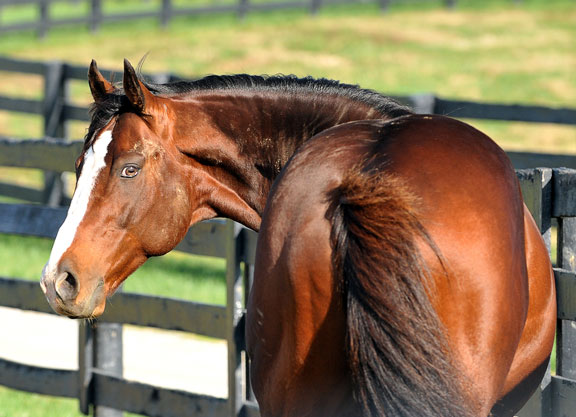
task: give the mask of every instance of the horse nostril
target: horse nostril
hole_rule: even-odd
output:
[[[75,299],[79,292],[79,287],[77,279],[72,274],[68,272],[64,272],[57,280],[55,286],[56,292],[60,298],[64,301],[71,300]]]

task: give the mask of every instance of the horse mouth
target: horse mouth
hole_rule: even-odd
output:
[[[59,315],[74,319],[93,319],[103,314],[106,304],[106,299],[105,286],[99,283],[103,280],[98,280],[95,288],[91,291],[84,292],[85,296],[81,293],[74,297],[67,298],[57,291],[54,279],[43,275],[40,286],[49,304],[55,313]]]

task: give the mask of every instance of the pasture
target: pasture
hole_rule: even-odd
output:
[[[210,73],[288,73],[333,78],[392,94],[403,94],[430,91],[446,97],[498,102],[572,107],[576,101],[576,57],[572,49],[576,38],[576,7],[572,1],[527,1],[518,7],[509,2],[464,2],[454,11],[444,10],[436,4],[394,6],[383,16],[374,5],[335,7],[323,10],[318,16],[310,17],[303,11],[251,14],[241,21],[232,15],[176,19],[168,29],[160,29],[156,21],[148,20],[119,25],[107,24],[96,35],[81,27],[54,29],[45,40],[38,41],[33,33],[13,34],[0,38],[0,54],[33,59],[58,59],[85,65],[94,57],[102,67],[118,68],[124,56],[136,62],[148,53],[145,72],[167,71],[190,77]],[[171,254],[166,257],[152,260],[127,281],[126,290],[173,296],[220,304],[225,300],[224,263],[210,259]],[[576,138],[572,127],[531,125],[526,123],[472,122],[476,126],[492,135],[504,148],[576,154]],[[51,242],[39,239],[0,236],[0,275],[36,279],[49,253]],[[76,402],[41,398],[0,388],[0,416],[76,416]],[[38,137],[42,135],[41,120],[30,116],[16,116],[0,112],[0,133],[7,136]],[[8,75],[0,80],[0,91],[32,96],[40,94],[43,86],[35,77]],[[39,187],[43,178],[37,171],[0,168],[0,177]],[[86,103],[89,96],[86,83],[79,83],[73,87],[73,95],[79,103]],[[82,138],[86,126],[79,123],[73,127],[71,137]],[[25,261],[15,262],[22,254],[26,252]],[[162,283],[155,279],[162,272]]]

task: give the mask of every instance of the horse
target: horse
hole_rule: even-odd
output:
[[[281,76],[209,76],[200,80],[157,84],[145,82],[125,59],[122,85],[106,81],[92,60],[87,78],[94,101],[83,150],[76,163],[77,184],[70,208],[42,274],[41,287],[55,312],[73,318],[94,318],[103,313],[107,299],[129,275],[150,257],[162,255],[174,248],[193,223],[219,216],[232,219],[259,232],[254,280],[247,305],[246,335],[253,388],[262,416],[512,416],[536,389],[546,370],[554,338],[556,322],[555,290],[549,257],[538,228],[523,203],[515,173],[505,153],[487,136],[464,123],[444,116],[421,115],[376,92],[330,80]]]

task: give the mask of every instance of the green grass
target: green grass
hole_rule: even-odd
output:
[[[0,386],[0,417],[81,417],[85,415],[79,411],[78,401],[74,399],[61,398],[45,396],[37,394],[33,394],[7,388]],[[136,417],[137,415],[129,413],[124,413],[124,417]]]
[[[212,304],[225,304],[226,296],[225,267],[225,260],[214,258],[194,256],[176,252],[172,252],[162,257],[151,258],[126,281],[124,287],[124,291],[143,293],[171,297]],[[39,280],[43,266],[48,259],[53,241],[48,239],[10,235],[0,235],[0,276],[14,277],[32,280]]]
[[[0,386],[0,417],[77,417],[84,416],[78,410],[78,404],[77,400],[65,399],[32,394],[6,388]]]

